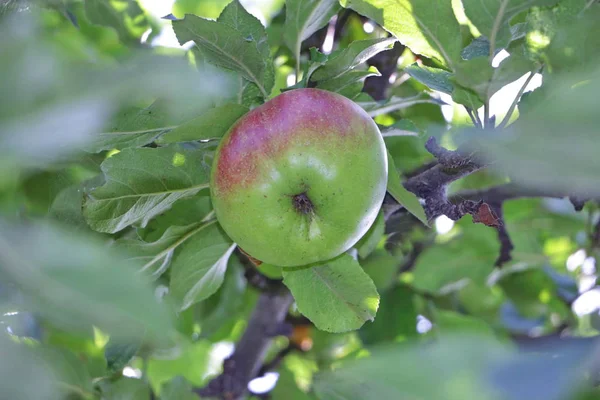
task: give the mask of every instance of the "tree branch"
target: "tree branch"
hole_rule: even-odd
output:
[[[445,215],[455,221],[461,219],[464,215],[469,214],[473,216],[473,222],[480,223],[496,228],[501,246],[499,256],[496,261],[495,265],[500,266],[511,259],[511,252],[514,247],[507,230],[503,218],[503,203],[508,200],[517,198],[532,197],[569,198],[577,211],[582,209],[587,199],[570,196],[567,192],[553,190],[524,187],[511,183],[486,189],[460,192],[448,198],[446,191],[447,185],[454,181],[479,170],[486,165],[482,162],[477,160],[474,153],[468,153],[461,150],[452,151],[445,149],[438,144],[435,138],[431,137],[424,146],[437,160],[437,164],[408,179],[404,184],[405,188],[424,200],[424,208],[427,218],[431,220],[441,215]]]
[[[270,291],[261,293],[253,313],[249,320],[248,325],[233,354],[223,362],[223,373],[210,381],[206,387],[195,390],[198,395],[209,397],[215,397],[226,400],[234,400],[242,398],[247,391],[248,382],[256,377],[264,361],[268,349],[271,344],[274,335],[278,333],[292,303],[293,298],[290,292],[282,285],[277,292]]]

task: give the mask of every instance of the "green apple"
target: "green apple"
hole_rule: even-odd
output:
[[[373,223],[381,206],[386,191],[387,175],[387,159],[385,146],[380,131],[370,116],[352,101],[338,94],[318,89],[297,89],[285,92],[251,111],[236,122],[224,136],[216,152],[211,174],[211,197],[218,220],[227,234],[247,253],[263,262],[285,267],[305,265],[333,258],[350,249],[367,231]]]

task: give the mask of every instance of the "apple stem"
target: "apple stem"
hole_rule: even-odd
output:
[[[293,205],[296,211],[304,215],[311,214],[314,210],[314,205],[309,198],[305,192],[292,196]]]

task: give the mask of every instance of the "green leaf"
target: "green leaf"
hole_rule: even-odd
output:
[[[451,1],[445,0],[342,0],[341,5],[347,8],[351,8],[360,14],[366,16],[375,21],[398,38],[400,42],[410,48],[413,52],[430,58],[434,58],[443,64],[453,69],[453,64],[460,59],[460,53],[462,49],[462,43],[460,26],[455,17],[452,7]]]
[[[481,156],[493,162],[492,168],[502,174],[507,174],[517,183],[526,187],[549,191],[562,195],[579,195],[586,199],[600,195],[600,165],[597,158],[598,146],[597,127],[600,123],[600,115],[594,105],[600,85],[598,78],[600,74],[599,70],[593,75],[561,75],[560,80],[554,80],[554,86],[548,87],[545,99],[538,104],[500,135],[489,132],[479,135],[465,132],[464,139],[473,150],[480,152]],[[565,157],[565,149],[569,150],[569,156]]]
[[[453,74],[441,69],[424,66],[420,66],[414,64],[404,69],[410,76],[432,89],[448,94],[452,95],[453,100],[459,104],[463,104],[475,110],[482,106],[483,102],[473,93],[463,88],[459,87],[452,82]],[[457,68],[459,69],[461,64],[457,64]]]
[[[161,390],[160,395],[160,400],[197,400],[200,398],[195,394],[193,393],[191,384],[184,379],[185,378],[179,376],[173,379],[169,382],[164,384]]]
[[[282,279],[282,267],[275,266],[270,264],[262,263],[258,268],[259,272],[267,277],[271,279]]]
[[[319,81],[334,78],[339,76],[363,63],[380,52],[387,50],[398,40],[394,38],[379,38],[365,40],[355,41],[341,51],[334,57],[330,57],[325,64],[316,70],[312,76],[312,80]]]
[[[114,382],[106,381],[102,381],[101,387],[103,396],[103,398],[114,400],[148,400],[150,397],[150,389],[147,383],[140,379],[122,377]]]
[[[490,44],[488,39],[484,36],[479,36],[471,41],[471,43],[463,49],[461,53],[461,57],[465,60],[470,60],[474,58],[481,57],[489,57],[490,49]]]
[[[473,224],[470,218],[463,218],[458,224],[463,229],[462,236],[443,244],[437,244],[425,250],[417,259],[413,272],[412,286],[422,291],[438,294],[445,294],[460,289],[470,282],[484,283],[493,269],[495,258],[497,257],[499,245],[497,239],[497,235],[494,229],[480,224]]]
[[[247,290],[247,282],[244,276],[244,270],[239,261],[238,257],[230,257],[231,264],[227,269],[223,283],[217,292],[209,298],[198,304],[192,311],[196,312],[201,325],[201,336],[213,340],[223,340],[230,337],[230,331],[235,328],[236,323],[240,318],[245,319],[253,309],[257,296],[255,291]]]
[[[495,53],[497,49],[506,47],[511,39],[511,32],[509,23],[512,18],[518,14],[534,6],[550,6],[555,4],[560,0],[462,0],[465,14],[469,19],[477,28],[481,34],[487,37],[490,43],[490,52]]]
[[[262,95],[266,98],[274,82],[266,80],[269,60],[267,60],[259,50],[256,42],[252,39],[248,40],[241,33],[234,30],[227,24],[205,19],[192,15],[186,15],[184,19],[173,21],[173,28],[181,45],[191,40],[202,50],[202,54],[212,63],[241,73],[243,77],[257,85]]]
[[[76,184],[68,187],[59,192],[53,202],[48,212],[48,217],[68,227],[71,231],[82,230],[88,233],[92,233],[83,215],[82,209],[86,187],[94,187],[103,184],[103,177],[99,175],[98,177],[91,179],[80,184]]]
[[[388,164],[388,175],[387,190],[394,198],[399,203],[409,212],[420,220],[425,226],[429,226],[429,224],[424,210],[417,197],[412,193],[405,189],[401,182],[399,174],[395,166],[393,158],[388,150],[387,154]]]
[[[92,378],[86,364],[88,359],[62,348],[46,346],[45,345],[37,350],[45,363],[46,368],[50,368],[56,376],[56,386],[60,389],[63,394],[64,398],[69,398],[69,396],[78,395],[85,396],[88,398],[92,398],[94,391]]]
[[[372,323],[366,323],[359,332],[361,340],[368,346],[383,342],[390,342],[403,340],[417,337],[418,333],[416,328],[418,313],[413,300],[414,293],[407,286],[396,286],[382,293],[380,308],[377,316]]]
[[[197,340],[199,341],[182,343],[177,351],[172,354],[166,354],[149,359],[147,373],[149,379],[156,388],[160,388],[164,384],[179,376],[183,377],[195,386],[199,387],[203,385],[207,379],[212,344],[206,340]],[[144,400],[148,400],[147,396]]]
[[[368,320],[374,319],[379,303],[379,296],[373,282],[356,261],[346,253],[321,265],[298,269],[283,269],[284,283],[292,292],[299,311],[313,322],[318,329],[330,332],[344,332],[358,329]]]
[[[170,293],[179,306],[180,310],[184,310],[193,304],[207,298],[216,292],[223,282],[229,258],[235,247],[217,224],[213,222],[205,225],[181,246],[180,250],[174,255],[171,270]]]
[[[600,45],[600,27],[597,22],[600,17],[600,8],[596,3],[580,0],[568,0],[560,2],[555,9],[543,11],[550,21],[551,27],[544,29],[529,21],[530,29],[527,35],[528,46],[533,47],[533,51],[541,53],[540,57],[552,73],[572,73],[579,70],[592,70],[597,67],[598,57],[598,49]],[[550,45],[546,44],[550,38]]]
[[[535,66],[532,62],[521,54],[515,52],[505,59],[502,62],[496,69],[491,66],[487,57],[479,57],[466,61],[460,63],[452,80],[461,86],[469,89],[477,93],[480,99],[484,101],[488,100],[499,90],[510,83],[518,79],[528,72],[534,70]]]
[[[424,66],[420,66],[415,63],[405,69],[405,72],[409,74],[413,78],[422,83],[433,90],[439,91],[451,95],[454,88],[450,79],[453,75],[449,72],[441,69]]]
[[[407,119],[401,119],[390,126],[383,128],[380,127],[381,133],[384,138],[394,137],[415,136],[415,137],[419,136],[420,131],[416,125],[411,121]]]
[[[374,251],[378,244],[381,240],[384,234],[385,228],[385,222],[383,212],[380,212],[377,217],[373,224],[367,232],[359,241],[354,247],[358,250],[358,254],[360,258],[365,258]]]
[[[156,142],[161,144],[202,140],[219,140],[239,118],[248,112],[248,108],[242,105],[232,104],[227,104],[222,106],[209,110],[204,114],[197,117],[160,136]]]
[[[283,367],[278,370],[279,376],[275,387],[271,393],[273,399],[298,400],[314,400],[314,396],[300,389],[293,372],[288,367]]]
[[[43,361],[42,357],[32,348],[23,344],[18,344],[9,338],[8,334],[3,331],[0,334],[0,398],[18,400],[41,399],[58,400],[60,398],[53,371]]]
[[[490,338],[470,335],[461,335],[442,338],[426,345],[410,344],[385,345],[372,349],[370,357],[362,357],[333,370],[321,373],[315,377],[313,388],[318,398],[324,400],[334,399],[349,400],[370,398],[375,399],[421,399],[476,400],[543,398],[549,400],[566,399],[580,381],[582,370],[593,344],[553,342],[544,348],[553,350],[519,353],[510,347]],[[437,377],[434,385],[431,381],[432,376]]]
[[[140,36],[149,28],[148,20],[143,11],[135,0],[126,0],[120,3],[118,7],[112,2],[101,0],[85,0],[84,5],[86,16],[89,20],[93,24],[111,27],[116,31],[122,42],[129,43],[134,43],[138,41]]]
[[[79,233],[70,233],[49,225],[30,223],[25,227],[3,222],[0,232],[0,273],[5,281],[9,281],[18,285],[29,308],[49,319],[53,324],[80,331],[94,325],[116,338],[137,338],[144,336],[152,340],[165,338],[169,333],[172,321],[165,305],[158,302],[150,285],[136,273],[135,266],[125,262],[100,243],[90,240]]]
[[[85,146],[85,150],[92,153],[97,153],[105,150],[118,149],[119,150],[130,147],[140,147],[152,142],[163,133],[167,132],[175,127],[167,123],[165,113],[159,107],[159,103],[156,102],[145,108],[132,107],[124,111],[119,112],[117,116],[110,126],[110,129],[106,132],[99,133],[93,136],[91,142]]]
[[[228,25],[237,31],[241,33],[243,37],[250,41],[256,42],[257,47],[263,56],[268,57],[269,55],[269,47],[265,28],[259,20],[245,9],[238,0],[234,0],[227,5],[218,17],[217,21]]]
[[[383,291],[385,290],[396,282],[399,268],[401,260],[382,249],[377,249],[364,260],[360,261],[364,270],[372,279],[378,291]]]
[[[411,107],[418,104],[430,103],[437,104],[444,104],[424,93],[421,93],[411,97],[405,98],[393,96],[388,100],[384,102],[380,102],[373,100],[367,100],[357,99],[356,103],[364,109],[372,117],[393,112]]]
[[[258,19],[251,14],[240,4],[239,0],[234,0],[227,5],[216,21],[229,25],[238,32],[247,40],[254,41],[259,51],[263,57],[266,63],[266,68],[265,73],[264,84],[268,92],[273,88],[275,74],[273,62],[270,51],[266,29]],[[242,104],[248,105],[246,102]]]
[[[353,70],[345,73],[335,78],[334,78],[319,82],[316,87],[321,89],[339,93],[349,98],[353,98],[357,95],[361,93],[364,82],[364,79],[373,76],[380,76],[379,72],[373,72],[369,70]]]
[[[284,31],[284,41],[294,55],[299,64],[301,46],[302,42],[322,27],[336,14],[339,9],[339,3],[335,0],[286,0],[286,19]]]
[[[137,353],[141,347],[141,341],[117,342],[111,339],[106,346],[104,352],[108,370],[112,373],[120,374],[123,369]]]
[[[149,243],[137,239],[125,238],[118,240],[115,244],[116,248],[124,250],[123,252],[131,255],[130,259],[139,262],[142,266],[139,271],[155,279],[159,278],[167,269],[171,263],[174,251],[187,240],[206,227],[200,223],[183,226],[170,226],[158,240]]]
[[[281,89],[282,93],[284,91],[307,87],[312,75],[317,69],[325,64],[328,59],[328,55],[321,53],[316,47],[312,47],[309,49],[310,53],[310,60],[306,63],[302,74],[302,78],[299,82],[294,85],[286,87]]]
[[[84,216],[92,229],[102,232],[115,233],[137,222],[143,227],[154,217],[168,210],[175,201],[182,198],[189,197],[208,187],[209,177],[208,170],[203,151],[190,151],[175,147],[152,149],[147,148],[135,149],[126,149],[103,162],[101,167],[107,183],[89,193],[84,206]]]
[[[495,334],[491,326],[487,324],[484,320],[479,319],[472,316],[461,314],[457,312],[446,310],[439,310],[435,309],[433,313],[436,331],[440,334],[444,335],[455,334],[463,334],[468,333],[482,336],[486,335],[493,338]]]

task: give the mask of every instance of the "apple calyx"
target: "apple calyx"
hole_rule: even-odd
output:
[[[314,205],[310,199],[305,192],[292,196],[292,200],[294,208],[297,212],[303,215],[311,215],[314,210]]]

